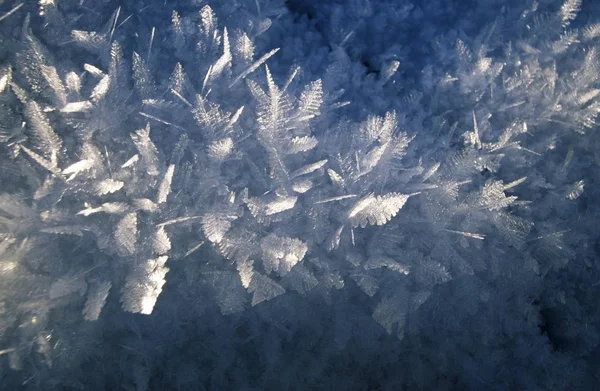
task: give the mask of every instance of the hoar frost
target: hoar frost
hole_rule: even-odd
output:
[[[347,353],[388,333],[411,348],[393,352],[395,371],[415,388],[478,388],[495,382],[507,388],[560,389],[557,367],[583,367],[570,353],[589,359],[597,354],[593,303],[596,269],[596,210],[597,134],[600,24],[578,25],[582,0],[534,2],[505,7],[490,26],[477,31],[470,21],[446,32],[436,26],[441,2],[405,4],[372,0],[338,2],[222,1],[152,4],[141,0],[106,12],[107,3],[43,0],[34,7],[9,1],[0,19],[4,59],[0,67],[0,181],[0,358],[6,355],[13,370],[29,365],[36,373],[20,385],[43,383],[50,369],[84,351],[73,325],[125,328],[138,340],[121,346],[131,354],[123,363],[134,380],[114,387],[145,389],[155,387],[153,354],[185,345],[181,330],[213,326],[219,338],[198,338],[209,367],[210,388],[236,389],[235,379],[244,377],[246,355],[229,353],[255,344],[263,376],[278,373],[277,383],[257,382],[262,387],[284,389],[294,378],[278,365],[285,361],[284,344],[299,350],[296,362],[311,363],[304,351],[318,348],[341,366],[346,361],[307,337],[295,346],[297,335],[315,333],[320,341],[335,339],[336,351]],[[146,348],[136,318],[172,331],[174,341]],[[507,373],[518,373],[506,357],[544,376],[507,383]],[[169,362],[182,388],[199,376],[173,358]],[[323,313],[328,325],[304,325],[306,308]],[[444,356],[464,360],[461,374],[454,373]],[[486,348],[493,352],[495,370],[484,368]],[[306,382],[324,373],[298,370]],[[444,339],[435,355],[426,348]],[[438,368],[442,376],[427,376],[430,367]],[[381,349],[382,369],[390,352]],[[77,307],[77,319],[64,314]],[[417,42],[394,42],[397,36]],[[337,383],[334,388],[361,387]]]

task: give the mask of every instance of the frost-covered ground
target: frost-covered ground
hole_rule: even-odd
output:
[[[343,0],[129,0],[5,0],[0,3],[0,384],[1,390],[594,390],[600,388],[600,287],[599,128],[596,122],[600,109],[600,3],[592,0],[459,1]]]

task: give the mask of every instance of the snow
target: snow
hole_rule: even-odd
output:
[[[591,0],[430,0],[223,0],[96,2],[68,0],[8,1],[0,7],[0,370],[3,389],[59,390],[68,389],[340,390],[484,389],[567,390],[600,388],[596,361],[600,351],[598,194],[600,87],[600,4]]]

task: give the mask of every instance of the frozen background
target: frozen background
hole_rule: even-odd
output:
[[[0,389],[9,390],[592,390],[600,388],[600,226],[599,191],[600,140],[595,120],[600,111],[600,2],[589,0],[430,0],[426,1],[378,0],[128,0],[0,0]]]

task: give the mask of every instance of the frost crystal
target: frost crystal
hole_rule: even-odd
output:
[[[600,114],[600,9],[593,0],[487,1],[474,8],[460,2],[363,0],[195,0],[180,2],[139,0],[135,2],[44,0],[25,2],[8,0],[0,16],[0,356],[14,370],[2,371],[3,389],[117,389],[565,389],[599,389],[593,362],[600,348],[600,319],[597,315],[599,219],[600,147],[597,119]]]
[[[261,241],[261,246],[264,266],[267,272],[275,271],[281,276],[285,275],[299,262],[303,259],[308,249],[305,243],[297,239],[286,237],[281,237],[271,234]]]
[[[124,310],[135,313],[151,314],[164,285],[166,282],[165,277],[169,269],[165,266],[168,256],[160,256],[160,257],[141,262],[135,266],[133,270],[127,279],[122,291],[122,296],[121,300]]]
[[[392,193],[381,196],[377,196],[370,194],[356,202],[348,212],[348,218],[354,228],[360,226],[362,229],[368,225],[384,225],[394,217],[404,205],[410,196],[397,193]]]

